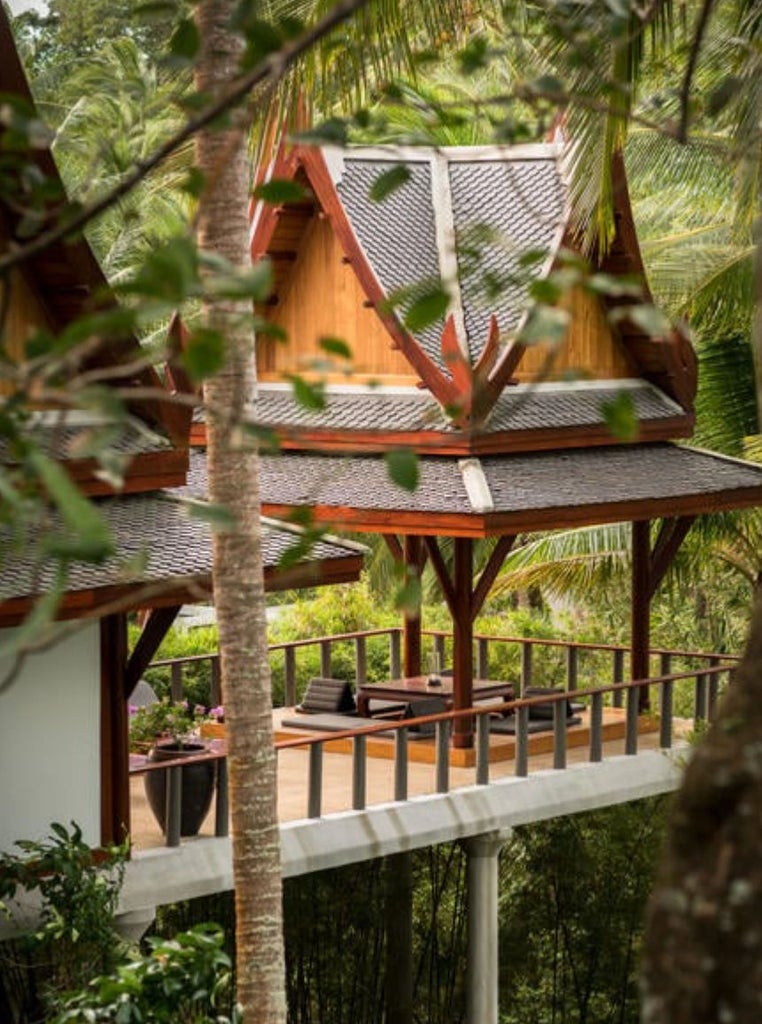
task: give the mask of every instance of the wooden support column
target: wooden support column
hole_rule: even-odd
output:
[[[420,605],[415,613],[405,613],[403,627],[403,675],[407,677],[418,676],[422,671],[421,632],[421,619]],[[404,559],[405,569],[408,576],[414,575],[420,579],[422,564],[423,548],[422,539],[417,536],[405,536],[404,541]]]
[[[650,520],[632,522],[631,637],[631,679],[647,678],[649,674],[650,626]],[[642,712],[650,708],[648,689],[642,688],[639,697],[639,708]]]
[[[453,617],[454,686],[453,699],[453,708],[457,710],[471,706],[473,685],[473,591],[472,587],[473,573],[473,539],[458,537],[454,541]],[[463,717],[454,721],[453,742],[454,747],[464,748],[473,746],[473,723],[469,717]]]
[[[100,696],[101,770],[101,842],[105,844],[122,842],[128,835],[130,830],[128,708],[125,692],[125,681],[127,661],[127,618],[125,612],[103,617],[100,624],[101,676]]]

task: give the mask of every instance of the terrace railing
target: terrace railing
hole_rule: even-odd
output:
[[[520,693],[535,682],[540,656],[549,652],[555,659],[555,678],[542,677],[542,683],[560,686],[559,669],[563,677],[562,692],[459,711],[445,712],[413,720],[362,722],[350,719],[345,732],[279,739],[275,745],[279,753],[297,749],[306,751],[305,817],[318,819],[323,812],[323,767],[326,744],[342,740],[351,742],[352,809],[361,810],[367,807],[368,741],[379,733],[392,734],[394,746],[394,801],[407,801],[409,784],[409,730],[424,725],[434,725],[436,753],[432,793],[447,793],[450,788],[450,734],[455,718],[469,716],[475,719],[475,760],[472,783],[486,786],[491,779],[489,715],[510,710],[516,715],[514,774],[521,777],[529,773],[529,711],[536,704],[553,704],[553,769],[562,770],[567,766],[567,704],[569,692],[588,706],[589,747],[586,756],[591,764],[604,759],[604,706],[624,708],[624,754],[638,754],[640,690],[648,687],[657,698],[659,746],[667,750],[674,744],[676,719],[696,725],[713,717],[719,694],[737,660],[734,656],[684,650],[653,649],[652,660],[658,660],[660,674],[642,680],[624,681],[628,653],[623,646],[523,637],[478,635],[475,639],[475,671],[479,678],[489,678],[492,653],[497,645],[518,646]],[[330,676],[335,645],[352,645],[357,681],[367,681],[367,643],[381,639],[388,643],[388,671],[391,679],[401,675],[401,629],[379,629],[272,645],[271,653],[283,653],[285,672],[285,697],[289,707],[297,701],[297,655],[306,648],[318,646],[320,674]],[[219,664],[217,654],[204,654],[152,663],[170,669],[172,696],[182,698],[185,666],[205,660],[211,664],[212,702],[219,702]],[[181,771],[169,764],[168,806],[176,817],[179,799],[176,789],[181,783]],[[227,796],[224,771],[216,817],[216,835],[226,833]],[[425,631],[434,652],[446,663],[448,634],[438,631]],[[579,687],[580,678],[609,671],[611,680],[601,685]],[[179,842],[179,825],[172,818],[167,828],[168,844]],[[217,744],[208,755],[224,766],[224,745]],[[541,670],[548,673],[547,659]]]

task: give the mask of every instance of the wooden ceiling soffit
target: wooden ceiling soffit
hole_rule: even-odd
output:
[[[418,375],[423,383],[444,407],[455,407],[458,401],[458,393],[453,383],[435,364],[387,306],[387,297],[356,236],[339,197],[321,150],[316,147],[295,146],[287,152],[280,151],[273,166],[272,177],[293,179],[302,171],[322,212],[328,220],[339,242],[347,262],[352,268],[365,294],[369,306],[374,309],[390,335],[392,348],[399,350]],[[254,260],[266,254],[275,231],[280,210],[258,203],[252,210],[251,254]]]
[[[649,562],[648,597],[650,601],[654,596],[696,518],[695,515],[663,519],[657,538],[650,555]]]

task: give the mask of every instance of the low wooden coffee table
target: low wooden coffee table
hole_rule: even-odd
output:
[[[369,704],[371,699],[380,699],[410,703],[429,697],[439,697],[444,700],[449,711],[453,706],[453,678],[449,676],[442,676],[440,685],[430,686],[427,675],[423,675],[394,680],[386,682],[360,684],[357,689],[356,700],[359,715],[370,717]],[[477,679],[473,681],[472,698],[475,702],[491,698],[502,698],[505,703],[515,699],[515,692],[513,684],[503,681]]]

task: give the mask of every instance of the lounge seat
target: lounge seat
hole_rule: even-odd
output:
[[[490,717],[490,732],[496,734],[515,735],[517,730],[518,716],[514,715],[504,718],[496,718]],[[554,727],[553,718],[535,719],[529,718],[527,725],[529,734],[552,731]],[[574,715],[566,718],[565,724],[567,727],[581,724],[581,717]]]
[[[320,677],[314,677],[309,683],[301,703],[294,710],[303,714],[346,714],[350,715],[356,713],[356,705],[350,684],[344,680]]]
[[[546,703],[529,706],[529,717],[530,721],[550,720],[552,722],[554,715],[554,702],[550,701]],[[555,696],[567,692],[561,687],[527,687],[524,691],[522,696],[527,699],[545,696]],[[582,703],[567,700],[567,718],[577,714],[587,707]]]
[[[280,723],[282,727],[310,731],[333,733],[340,732],[373,724],[371,719],[358,716],[337,714],[311,714],[297,718],[283,718]],[[425,732],[409,729],[408,738],[412,740],[422,739],[431,735]],[[380,730],[372,734],[370,738],[379,737],[389,738],[394,736],[394,731]]]

